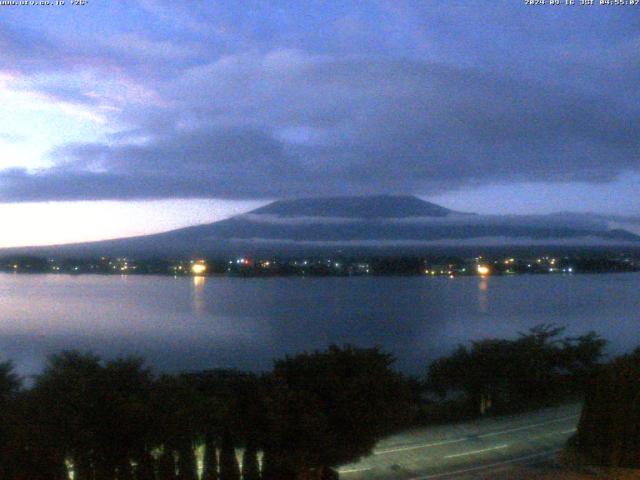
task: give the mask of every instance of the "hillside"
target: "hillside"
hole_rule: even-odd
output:
[[[368,196],[295,199],[278,201],[252,211],[217,222],[146,236],[90,243],[18,250],[33,253],[76,255],[167,256],[207,255],[245,253],[288,254],[307,252],[336,252],[373,250],[377,253],[441,249],[516,248],[546,248],[550,246],[565,248],[640,247],[640,236],[625,229],[619,218],[614,223],[601,216],[565,213],[550,215],[480,215],[456,212],[411,196]]]

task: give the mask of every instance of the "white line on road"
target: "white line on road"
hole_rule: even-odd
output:
[[[482,453],[495,450],[508,448],[509,444],[502,444],[504,445],[500,445],[483,449],[466,452],[457,454],[453,454],[444,456],[445,459],[454,458]]]
[[[338,472],[340,474],[353,473],[358,472],[367,471],[372,469],[372,467],[365,467],[361,468],[341,469],[339,467]]]
[[[379,455],[398,452],[419,449],[450,444],[455,443],[463,442],[468,440],[468,438],[461,438],[459,439],[455,439],[423,444],[392,448],[378,450],[373,452],[375,455]]]
[[[372,453],[375,455],[380,455],[399,452],[432,447],[439,446],[468,441],[468,437],[446,440],[436,442],[388,448],[377,450]],[[525,430],[549,424],[557,423],[578,417],[578,415],[572,415],[549,421],[527,425],[510,429],[498,431],[480,435],[472,438],[483,438]]]
[[[509,460],[479,466],[465,469],[417,477],[413,477],[409,480],[429,480],[467,473],[503,466],[515,463],[523,462],[537,458],[541,458],[550,456],[558,452],[560,450],[555,450],[519,457]]]
[[[483,438],[500,435],[502,434],[525,430],[541,426],[555,423],[559,423],[573,418],[577,418],[579,415],[572,415],[553,420],[514,428],[485,434],[479,435],[478,434],[478,438]]]

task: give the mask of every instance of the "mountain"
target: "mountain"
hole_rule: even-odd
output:
[[[367,197],[342,197],[308,198],[276,201],[250,212],[257,215],[275,215],[288,218],[301,216],[316,217],[330,217],[372,219],[422,217],[443,217],[454,212],[438,205],[425,201],[413,196],[400,196],[380,195]]]
[[[326,197],[276,201],[258,209],[217,222],[147,236],[81,244],[30,249],[41,253],[90,256],[113,255],[138,257],[231,254],[287,254],[373,250],[378,253],[385,252],[516,247],[537,248],[560,247],[565,248],[640,247],[640,236],[620,226],[627,226],[619,216],[612,220],[599,215],[562,213],[550,215],[484,215],[456,212],[412,196],[382,196],[361,197]]]

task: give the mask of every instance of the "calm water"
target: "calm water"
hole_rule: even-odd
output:
[[[23,373],[37,372],[47,354],[66,348],[90,349],[106,357],[123,354],[143,355],[151,365],[163,370],[233,367],[258,370],[270,368],[272,359],[287,353],[326,347],[330,343],[350,343],[362,346],[380,345],[397,356],[399,368],[410,373],[422,372],[427,361],[450,351],[458,343],[489,336],[512,336],[544,321],[566,325],[569,335],[595,329],[610,341],[609,352],[618,353],[640,345],[640,274],[630,274],[554,276],[526,276],[481,278],[277,278],[269,279],[88,276],[0,274],[0,357],[13,359]]]

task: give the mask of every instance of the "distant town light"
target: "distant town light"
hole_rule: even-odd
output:
[[[198,261],[198,262],[193,264],[191,267],[191,272],[195,275],[202,275],[206,272],[207,268],[206,264],[202,261]]]
[[[478,265],[477,267],[477,271],[479,275],[484,276],[489,275],[490,271],[490,268],[486,265]]]

